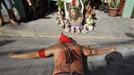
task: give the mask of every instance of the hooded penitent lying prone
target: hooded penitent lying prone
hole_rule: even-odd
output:
[[[92,48],[81,45],[77,43],[76,42],[76,41],[70,38],[62,33],[59,39],[59,42],[52,45],[47,48],[43,48],[36,51],[22,54],[10,54],[10,58],[21,58],[25,59],[42,58],[46,58],[52,56],[54,57],[54,61],[53,63],[54,65],[52,75],[85,75],[83,65],[83,56],[89,56],[100,55],[108,53],[115,51],[115,48],[109,47],[111,48],[102,48],[96,49],[98,48]],[[46,59],[41,59],[44,60]]]

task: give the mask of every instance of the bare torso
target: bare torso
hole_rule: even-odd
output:
[[[80,45],[72,43],[60,44],[62,43],[58,43],[53,45],[52,45],[47,48],[39,50],[39,51],[30,52],[30,53],[14,54],[10,55],[10,58],[25,58],[30,59],[34,58],[45,57],[53,55],[54,57],[54,66],[52,75],[71,75],[69,74],[74,75],[84,75],[84,72],[82,55],[87,56],[100,55],[108,53],[113,52],[117,49],[113,47],[109,48],[106,48],[92,49],[85,46]]]
[[[68,63],[66,63],[67,58],[66,60],[65,49],[66,47],[65,46],[61,44],[57,44],[57,49],[55,49],[54,54],[54,65],[53,74],[51,75],[55,75],[56,73],[65,72],[76,72],[82,75],[84,75],[83,68],[82,58],[81,60],[82,56],[82,54],[79,46],[75,44],[67,43],[69,44],[66,44],[69,48],[73,50],[76,54],[79,54],[77,55],[81,58],[77,60],[70,64]]]

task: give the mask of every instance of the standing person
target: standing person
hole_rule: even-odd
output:
[[[12,58],[22,58],[26,59],[27,57],[27,59],[36,58],[45,58],[49,56],[53,56],[54,58],[54,64],[53,71],[52,75],[85,75],[83,67],[83,60],[82,62],[83,56],[88,56],[99,55],[109,53],[115,51],[115,48],[106,48],[92,49],[78,44],[73,40],[71,39],[67,36],[62,33],[60,38],[59,43],[57,43],[47,48],[39,49],[41,50],[29,53],[19,54],[13,54],[9,56]]]
[[[14,13],[12,9],[13,8],[12,3],[12,1],[10,0],[0,0],[0,5],[0,9],[2,9],[2,4],[1,6],[2,2],[3,4],[7,10],[9,15],[9,22],[15,25],[17,25],[16,19]],[[0,27],[4,22],[4,21],[1,11],[0,12]]]

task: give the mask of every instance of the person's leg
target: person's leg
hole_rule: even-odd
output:
[[[2,26],[2,25],[4,21],[4,20],[2,16],[1,9],[0,11],[0,26]]]
[[[15,21],[14,12],[13,13],[12,9],[8,9],[8,12],[10,20],[9,20],[12,24],[17,25],[17,22]]]
[[[5,1],[7,12],[8,10],[9,18],[11,20],[9,20],[12,24],[17,25],[17,22],[14,21],[16,21],[14,13],[12,9],[13,5],[12,7],[12,3],[11,0],[4,0],[4,3]]]
[[[4,21],[1,11],[2,7],[1,6],[2,0],[0,0],[0,25],[1,27]]]

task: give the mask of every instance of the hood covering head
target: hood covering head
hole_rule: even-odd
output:
[[[60,36],[59,41],[61,43],[72,43],[74,41],[72,39],[65,35],[64,35],[63,31]]]

